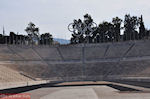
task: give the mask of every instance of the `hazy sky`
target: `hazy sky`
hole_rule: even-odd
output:
[[[50,32],[53,36],[59,38],[70,39],[71,34],[68,30],[67,28],[68,24],[72,22],[74,18],[75,19],[82,18],[85,13],[89,13],[93,18],[96,23],[98,24],[105,20],[107,21],[111,21],[112,17],[118,16],[122,18],[124,17],[124,15],[129,13],[132,15],[141,16],[139,15],[143,14],[145,23],[147,28],[150,28],[150,4],[149,0],[0,0],[0,33],[2,33],[2,28],[4,24],[7,35],[10,31],[17,32],[18,32],[22,34],[27,34],[24,30],[30,21],[36,24],[40,29],[40,33]]]

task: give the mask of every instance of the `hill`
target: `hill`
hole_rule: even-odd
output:
[[[54,41],[56,41],[60,43],[61,44],[69,44],[70,42],[70,40],[63,39],[59,38],[54,38]]]

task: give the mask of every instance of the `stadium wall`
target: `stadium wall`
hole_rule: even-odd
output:
[[[12,63],[16,65],[8,65],[6,66],[12,68],[21,72],[24,72],[36,78],[37,78],[56,80],[100,80],[110,78],[133,77],[146,77],[150,76],[150,41],[148,40],[144,40],[142,41],[134,41],[122,42],[114,43],[92,44],[87,44],[67,45],[45,46],[38,46],[16,45],[0,45],[0,61],[6,62],[9,61],[14,62]],[[7,64],[2,64],[5,65]]]

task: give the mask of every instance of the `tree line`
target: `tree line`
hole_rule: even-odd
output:
[[[117,42],[124,41],[135,40],[148,39],[150,32],[150,30],[146,29],[144,23],[142,14],[140,17],[134,16],[129,15],[131,14],[126,14],[123,21],[121,18],[117,17],[113,18],[111,22],[104,21],[101,23],[96,27],[90,27],[92,28],[96,28],[95,31],[94,30],[91,35],[90,32],[91,33],[87,28],[84,34],[82,33],[81,32],[81,31],[73,32],[71,39],[71,43],[73,44],[84,43],[96,43],[113,42]],[[94,23],[92,18],[89,14],[85,14],[87,15],[84,15],[84,20],[78,19],[77,21],[76,18],[73,22],[73,25],[74,31],[78,28],[76,28],[77,25],[79,29],[83,30],[85,27],[84,23],[86,26],[90,26],[88,24]],[[122,34],[121,32],[122,30]],[[88,35],[89,33],[90,35]]]
[[[47,45],[51,45],[53,42],[53,36],[49,33],[44,33],[40,35],[39,32],[39,28],[35,26],[35,24],[31,22],[30,22],[26,28],[25,30],[27,33],[27,35],[19,35],[17,32],[17,34],[13,32],[10,32],[9,36],[6,36],[4,32],[4,31],[3,29],[3,34],[0,34],[0,44],[29,44],[27,45],[31,44],[35,44],[39,45],[37,44]]]

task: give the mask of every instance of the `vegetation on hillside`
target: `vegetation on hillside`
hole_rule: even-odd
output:
[[[131,40],[135,40],[148,39],[150,31],[150,30],[146,29],[144,25],[143,18],[142,14],[141,17],[133,16],[132,16],[129,14],[125,15],[125,16],[124,20],[118,17],[113,18],[111,22],[104,21],[101,23],[96,27],[90,27],[92,28],[96,28],[96,30],[91,33],[87,28],[85,32],[85,26],[89,26],[88,24],[94,23],[92,18],[89,14],[85,14],[87,15],[84,15],[84,20],[78,19],[79,20],[74,20],[72,24],[73,24],[72,26],[74,30],[71,38],[71,42],[72,44],[85,43],[95,43],[112,42],[127,41]],[[122,30],[122,34],[121,32]],[[88,35],[89,34],[91,35]]]
[[[17,32],[17,34],[13,32],[10,32],[10,35],[8,36],[5,35],[5,31],[3,29],[3,34],[4,35],[0,34],[0,44],[25,44],[29,45],[30,44],[34,44],[39,45],[37,44],[49,45],[53,44],[53,37],[50,33],[46,33],[40,34],[39,32],[39,28],[37,27],[36,26],[34,23],[30,22],[26,28],[25,31],[26,31],[28,35],[19,35]]]

